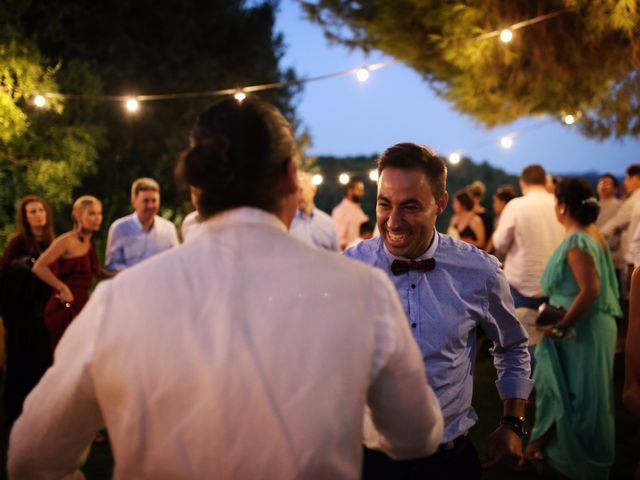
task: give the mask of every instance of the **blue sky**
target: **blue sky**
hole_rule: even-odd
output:
[[[299,103],[298,115],[309,128],[314,144],[310,154],[342,156],[379,153],[387,147],[402,141],[413,141],[428,145],[444,155],[459,149],[476,162],[485,161],[516,175],[525,165],[541,162],[551,173],[609,171],[621,176],[630,163],[640,163],[640,142],[636,140],[598,142],[580,135],[575,128],[543,119],[528,118],[489,130],[476,123],[472,118],[455,112],[448,103],[436,97],[430,87],[411,69],[401,63],[372,72],[368,82],[360,83],[353,77],[343,77],[305,84]],[[283,34],[287,48],[282,66],[295,68],[299,77],[312,77],[391,59],[378,52],[367,57],[359,51],[350,52],[342,46],[328,44],[319,27],[303,19],[302,9],[292,0],[282,0],[275,28]],[[513,145],[508,151],[499,146],[500,137],[515,132],[522,132],[515,136]]]

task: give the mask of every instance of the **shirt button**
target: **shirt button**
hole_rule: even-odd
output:
[[[411,324],[412,329],[413,328],[416,328],[417,326],[417,325],[415,322]]]
[[[411,288],[414,289],[416,288],[416,285],[415,284],[411,284]]]

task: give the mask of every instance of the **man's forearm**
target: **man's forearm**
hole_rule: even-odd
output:
[[[525,413],[526,400],[514,398],[515,399],[507,399],[503,400],[503,415],[506,416],[524,417]]]

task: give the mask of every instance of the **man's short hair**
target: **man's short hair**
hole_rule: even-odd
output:
[[[379,175],[387,167],[393,167],[407,170],[411,170],[415,169],[420,170],[425,174],[430,184],[434,198],[437,202],[442,196],[446,190],[447,168],[444,160],[428,147],[413,143],[399,143],[385,150],[377,159],[377,167]]]
[[[344,188],[345,190],[345,194],[356,187],[359,183],[365,184],[361,178],[357,177],[351,177],[347,184],[346,184]]]
[[[615,188],[618,188],[619,184],[619,182],[617,178],[612,174],[608,172],[603,174],[599,177],[599,180],[601,180],[605,178],[607,178],[611,179],[613,184]]]
[[[541,165],[537,164],[533,164],[526,167],[522,170],[520,177],[521,180],[528,185],[539,185],[546,186],[546,171]]]
[[[633,164],[628,167],[627,166],[626,172],[627,176],[640,176],[640,164]]]
[[[153,191],[160,192],[160,187],[157,181],[151,178],[147,177],[137,178],[132,184],[131,189],[131,201],[133,202],[137,196],[140,191]]]

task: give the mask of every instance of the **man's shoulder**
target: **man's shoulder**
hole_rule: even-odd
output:
[[[378,236],[367,240],[362,240],[356,245],[345,250],[344,255],[345,256],[359,260],[366,263],[372,264],[377,260],[381,247],[382,239]]]
[[[167,230],[175,230],[176,228],[175,224],[171,221],[163,217],[156,215],[154,221],[164,229]]]
[[[325,221],[333,222],[332,216],[316,207],[313,212],[315,218],[316,216],[320,221],[327,222]]]
[[[500,267],[501,265],[497,258],[483,250],[478,248],[471,244],[460,240],[455,239],[446,234],[438,233],[439,237],[438,247],[434,255],[437,263],[435,264],[463,271],[468,270],[472,270],[480,272],[485,272],[489,275],[493,275]]]
[[[119,233],[121,233],[135,225],[133,214],[130,214],[119,218],[112,222],[109,229],[111,231],[116,231]]]

